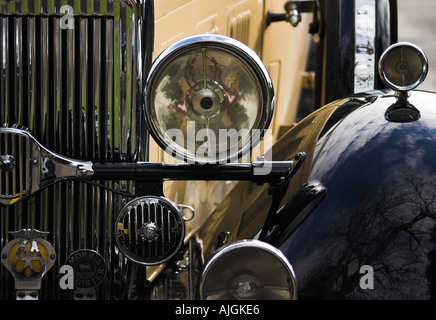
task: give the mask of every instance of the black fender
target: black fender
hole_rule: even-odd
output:
[[[280,159],[290,159],[300,152],[306,152],[306,159],[287,187],[287,192],[276,214],[269,214],[261,240],[270,242],[281,250],[293,266],[298,284],[299,299],[429,299],[435,297],[436,291],[436,125],[436,94],[424,92],[412,92],[408,105],[398,110],[395,96],[380,93],[374,95],[350,98],[332,103],[318,110],[295,126],[275,145],[274,157]]]

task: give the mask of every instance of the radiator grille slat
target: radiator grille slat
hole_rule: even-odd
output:
[[[61,29],[59,9],[65,1],[18,1],[2,2],[0,6],[0,126],[15,124],[29,128],[35,138],[50,150],[72,158],[97,162],[134,161],[138,159],[138,126],[140,106],[136,91],[140,92],[142,75],[137,66],[137,43],[140,39],[135,22],[142,11],[125,1],[67,1],[76,11],[74,29]],[[59,269],[73,251],[86,248],[98,251],[111,269],[106,280],[97,291],[98,298],[120,298],[126,294],[124,280],[125,260],[116,249],[113,233],[114,217],[128,199],[103,188],[78,182],[64,181],[47,188],[12,206],[0,208],[0,250],[12,239],[8,232],[28,228],[50,232],[46,239],[55,246],[57,255],[56,264],[44,278],[40,299],[68,298],[72,294],[59,288]],[[29,157],[24,155],[26,146],[23,142],[12,143],[0,136],[0,156],[9,152],[17,155],[18,172],[27,172],[26,175],[1,175],[1,188],[16,191],[25,189],[29,168]],[[14,298],[12,277],[5,268],[0,267],[0,300]],[[113,181],[104,183],[106,188],[133,192],[133,182]]]
[[[9,77],[9,65],[11,60],[9,57],[9,23],[9,19],[1,18],[1,40],[2,44],[1,49],[1,76],[0,97],[3,108],[0,108],[1,122],[4,123],[10,118],[9,113],[9,100],[10,82],[8,81]]]

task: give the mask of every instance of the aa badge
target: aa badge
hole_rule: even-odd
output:
[[[52,245],[47,241],[42,238],[49,233],[40,231],[33,229],[24,229],[19,231],[9,232],[16,238],[6,244],[1,253],[1,262],[14,278],[16,290],[40,290],[41,286],[41,281],[44,276],[54,264],[56,258],[56,254]]]

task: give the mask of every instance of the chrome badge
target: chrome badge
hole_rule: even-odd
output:
[[[82,249],[72,253],[67,259],[65,265],[69,265],[73,268],[74,274],[74,288],[85,289],[97,287],[105,279],[106,273],[106,265],[104,260],[102,256],[97,252],[93,250],[87,249]]]
[[[15,160],[13,156],[11,155],[1,155],[0,158],[0,170],[5,173],[12,171],[15,165]]]
[[[56,258],[56,254],[53,246],[43,238],[49,233],[40,231],[33,229],[24,229],[19,231],[9,232],[16,238],[6,244],[1,253],[1,262],[14,278],[16,290],[39,290],[41,287],[41,281],[44,276],[54,264]]]

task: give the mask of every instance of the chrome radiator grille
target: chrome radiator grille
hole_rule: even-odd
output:
[[[0,126],[20,125],[28,128],[39,142],[50,150],[72,158],[97,162],[130,162],[144,158],[140,138],[146,136],[140,121],[139,95],[142,85],[142,70],[144,61],[141,57],[141,36],[143,5],[133,1],[30,1],[3,1],[0,8]],[[25,200],[8,207],[0,207],[0,249],[12,238],[7,232],[28,228],[50,232],[46,239],[55,246],[57,257],[56,264],[43,279],[40,299],[54,299],[71,297],[72,293],[59,288],[59,269],[73,251],[86,248],[96,250],[105,259],[108,269],[108,277],[97,291],[97,298],[122,298],[124,294],[124,259],[116,248],[113,233],[114,218],[127,199],[107,189],[131,192],[134,187],[131,182],[121,181],[105,182],[103,187],[71,181],[65,181],[52,186]],[[0,270],[0,299],[14,299],[14,282],[7,270],[2,266]],[[65,3],[74,8],[74,29],[62,29],[60,8]],[[1,188],[20,188],[18,181],[24,178],[2,175]],[[0,154],[6,154],[11,137],[0,137]],[[18,150],[9,150],[15,154],[26,155]]]

